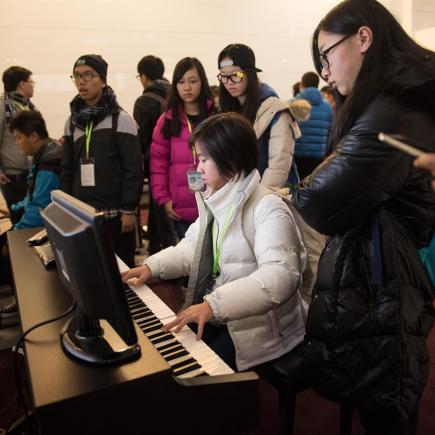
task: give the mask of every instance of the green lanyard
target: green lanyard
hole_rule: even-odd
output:
[[[213,248],[213,254],[214,258],[213,265],[213,275],[214,279],[217,275],[218,267],[219,258],[220,259],[222,243],[223,239],[228,227],[231,218],[233,214],[235,209],[235,205],[233,204],[230,209],[225,220],[224,227],[218,241],[216,241],[217,236],[216,232],[217,224],[215,219],[212,230]]]
[[[86,160],[89,160],[89,154],[90,144],[92,132],[93,125],[93,121],[89,121],[91,122],[86,125],[85,132],[86,140],[85,144],[86,148]]]

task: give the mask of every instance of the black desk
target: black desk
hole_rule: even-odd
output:
[[[206,377],[182,381],[172,377],[170,368],[139,329],[137,329],[142,355],[139,360],[113,368],[91,367],[77,363],[66,356],[60,347],[59,332],[66,318],[37,329],[30,333],[25,343],[26,362],[34,404],[43,434],[105,434],[204,433],[236,433],[240,430],[256,425],[256,391],[258,378],[252,373],[239,373],[234,375]],[[46,270],[33,248],[27,246],[26,240],[39,229],[8,232],[8,237],[11,261],[21,321],[22,330],[26,330],[35,324],[57,316],[68,309],[72,302],[71,297],[59,280],[56,269]]]

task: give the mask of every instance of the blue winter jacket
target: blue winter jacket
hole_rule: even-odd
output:
[[[310,118],[306,121],[301,122],[299,125],[302,136],[296,141],[295,152],[295,157],[304,157],[320,159],[324,157],[329,135],[333,120],[333,111],[329,103],[324,101],[319,90],[313,87],[309,87],[296,95],[295,99],[306,99],[312,106]]]
[[[50,140],[50,142],[45,146],[34,156],[32,166],[28,178],[28,191],[25,199],[11,206],[13,211],[17,211],[24,208],[24,212],[19,222],[15,224],[14,229],[21,229],[42,226],[43,222],[40,213],[51,201],[51,191],[60,188],[60,171],[61,149],[60,145],[54,141]]]

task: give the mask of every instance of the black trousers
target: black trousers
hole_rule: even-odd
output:
[[[185,234],[192,223],[193,222],[183,221],[185,220],[176,221],[178,220],[173,220],[173,224],[178,238],[180,240],[184,238]]]
[[[26,195],[27,191],[27,179],[28,173],[24,172],[16,175],[7,175],[10,180],[11,181],[1,186],[1,190],[6,202],[9,209],[12,223],[15,224],[19,221],[24,211],[12,212],[11,209],[12,204],[14,204],[24,199]]]
[[[154,201],[150,193],[149,200],[148,232],[149,245],[148,250],[149,254],[152,255],[170,246],[175,246],[176,242],[176,237],[173,224],[170,218],[166,214],[165,210]]]
[[[131,231],[127,233],[121,233],[122,226],[120,217],[116,217],[107,221],[107,225],[110,231],[114,247],[115,253],[130,267],[135,267],[135,262],[134,258],[136,241],[135,240],[135,232]]]

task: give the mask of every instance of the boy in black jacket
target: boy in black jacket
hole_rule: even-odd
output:
[[[165,109],[165,101],[169,88],[169,84],[167,80],[163,78],[164,70],[164,65],[161,59],[151,55],[142,58],[139,62],[137,68],[138,73],[137,77],[144,89],[143,94],[135,101],[133,116],[139,126],[139,138],[144,160],[144,165],[145,177],[149,179],[149,153],[152,140],[153,131],[158,119]],[[165,213],[163,208],[158,206],[154,201],[150,192],[149,204],[148,231],[149,244],[148,250],[151,255],[171,245],[175,245],[176,241],[172,224]]]
[[[110,227],[116,253],[128,266],[133,267],[135,244],[134,230],[136,222],[135,214],[141,197],[144,176],[136,123],[118,104],[115,93],[106,83],[107,71],[107,64],[101,56],[92,54],[81,56],[75,63],[71,78],[75,84],[79,93],[70,103],[71,114],[65,125],[61,180],[61,189],[104,213]]]

